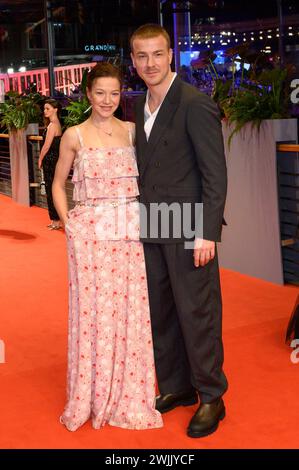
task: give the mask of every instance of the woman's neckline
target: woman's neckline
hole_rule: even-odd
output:
[[[124,146],[116,146],[98,147],[91,147],[84,145],[79,148],[77,152],[81,151],[82,150],[86,150],[93,151],[97,150],[98,151],[105,150],[122,149],[134,149],[134,146],[130,145]]]

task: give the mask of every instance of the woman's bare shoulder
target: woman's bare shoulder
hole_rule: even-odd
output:
[[[117,119],[118,122],[124,130],[128,131],[128,127],[133,134],[135,133],[135,125],[134,123],[129,121],[125,121]]]
[[[76,128],[78,126],[73,126],[68,128],[67,128],[63,134],[61,140],[62,144],[75,151],[79,150],[80,144],[78,134]]]
[[[136,128],[135,123],[130,121],[125,122],[127,123],[127,126],[129,126],[131,134],[132,134],[133,138],[133,140],[135,140]]]
[[[130,121],[126,121],[127,123],[134,132],[136,125],[135,127],[135,123]]]
[[[71,138],[76,136],[77,135],[76,128],[78,126],[73,126],[68,128],[64,131],[63,136],[64,140],[67,140]]]

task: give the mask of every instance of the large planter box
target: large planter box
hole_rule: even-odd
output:
[[[23,130],[14,131],[9,134],[9,145],[10,157],[11,175],[12,197],[13,200],[18,203],[30,207],[29,184],[28,159],[27,148],[27,135],[38,135],[38,124],[29,124],[27,128]]]
[[[284,284],[281,247],[277,176],[277,169],[276,146],[278,142],[297,143],[297,119],[285,119],[283,120],[263,120],[259,131],[248,124],[238,133],[234,135],[229,149],[227,144],[232,128],[223,122],[223,132],[228,173],[228,191],[225,212],[225,218],[228,225],[223,228],[222,243],[218,246],[220,266],[278,284]]]

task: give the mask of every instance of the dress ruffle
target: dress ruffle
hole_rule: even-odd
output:
[[[139,195],[137,180],[138,170],[134,150],[132,146],[127,148],[95,149],[87,149],[83,148],[79,151],[74,163],[74,168],[72,180],[74,184],[74,201],[80,201],[92,198],[111,198],[134,197]]]

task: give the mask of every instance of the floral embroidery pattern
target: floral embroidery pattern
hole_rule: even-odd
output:
[[[161,415],[155,410],[155,377],[152,338],[143,248],[139,240],[139,219],[138,202],[125,203],[125,223],[127,230],[111,232],[108,226],[115,218],[116,209],[108,204],[110,200],[138,195],[136,161],[133,147],[109,149],[88,149],[82,147],[77,156],[74,166],[74,199],[78,201],[92,200],[94,207],[78,206],[70,211],[66,231],[68,247],[69,275],[69,310],[67,402],[60,421],[71,431],[75,431],[91,417],[93,427],[97,429],[106,424],[133,429],[144,429],[162,427]]]

